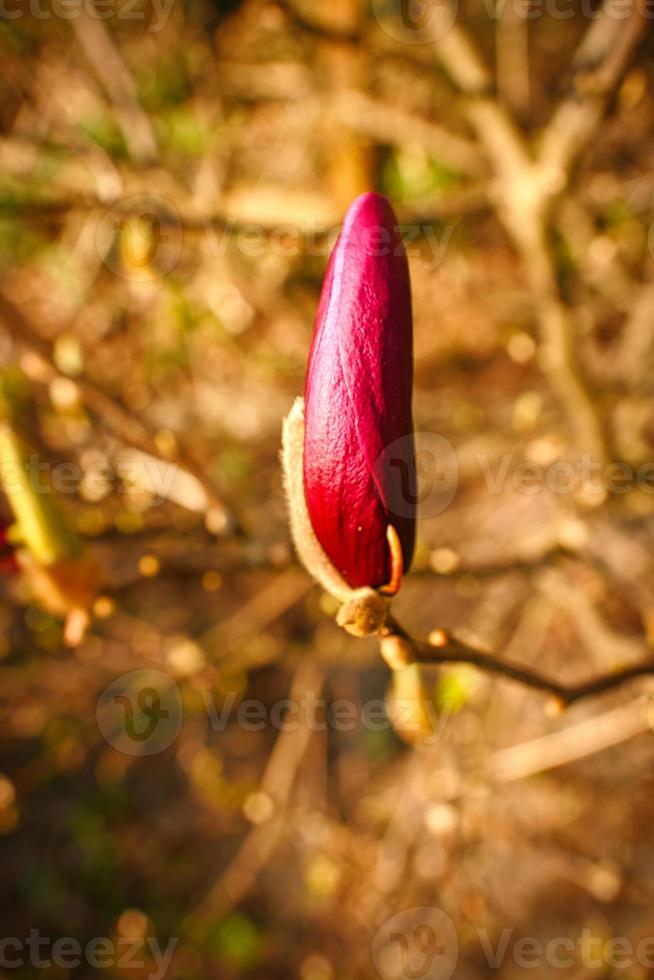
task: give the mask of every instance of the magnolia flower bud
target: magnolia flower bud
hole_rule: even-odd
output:
[[[354,624],[356,619],[368,632],[373,623],[381,624],[385,615],[370,597],[371,589],[390,596],[396,592],[413,555],[415,531],[415,494],[407,494],[398,502],[396,486],[415,479],[414,447],[411,408],[413,366],[411,301],[407,258],[392,208],[384,197],[367,192],[351,205],[328,265],[316,319],[306,381],[302,448],[297,445],[303,406],[297,404],[285,424],[284,455],[293,533],[301,560],[328,590],[345,602],[351,599],[353,590],[364,590],[366,608],[342,614]],[[301,487],[298,478],[298,456],[302,463]],[[289,455],[296,460],[289,468]]]
[[[415,515],[393,505],[393,490],[398,481],[390,463],[414,473],[411,403],[413,367],[411,302],[408,263],[394,213],[386,199],[370,192],[359,197],[349,209],[328,266],[317,315],[307,373],[305,401],[304,483],[309,515],[317,537],[332,562],[352,588],[391,586],[390,592],[398,590],[398,558],[405,569],[409,566],[414,548]],[[393,555],[391,548],[399,540],[401,555]],[[388,448],[398,449],[389,460]]]

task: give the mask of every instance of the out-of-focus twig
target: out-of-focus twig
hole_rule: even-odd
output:
[[[159,456],[154,434],[143,420],[134,416],[118,401],[87,378],[75,378],[75,384],[81,398],[89,410],[103,422],[107,427],[121,442],[154,456]],[[54,373],[59,374],[55,366],[53,350],[49,342],[40,336],[30,323],[25,315],[4,291],[0,290],[0,322],[19,346],[34,353],[51,367]],[[181,446],[178,455],[183,468],[187,469],[203,488],[207,499],[207,510],[214,509],[217,520],[212,522],[212,526],[224,525],[225,531],[232,532],[239,527],[237,520],[226,507],[220,496],[209,482],[203,467]]]
[[[590,755],[619,744],[635,736],[652,730],[652,719],[647,698],[643,696],[600,715],[530,741],[503,749],[495,754],[490,761],[493,778],[501,782],[510,782],[585,758]]]
[[[631,379],[632,383],[642,382],[646,377],[649,388],[654,352],[654,340],[652,336],[652,324],[654,320],[654,282],[646,282],[638,290],[622,329],[616,365],[616,372],[621,379]]]
[[[284,829],[284,815],[298,769],[310,743],[313,730],[307,719],[300,716],[298,720],[281,731],[267,764],[258,791],[271,802],[272,810],[270,818],[253,827],[242,843],[232,861],[201,901],[187,916],[184,923],[185,930],[196,939],[205,935],[215,921],[223,917],[242,900],[254,884],[259,873],[269,859],[280,840]],[[314,661],[304,661],[297,670],[289,694],[289,702],[294,705],[307,703],[307,698],[320,699],[324,676]]]
[[[199,638],[203,645],[212,647],[221,660],[238,644],[243,644],[248,638],[258,634],[309,591],[312,587],[312,581],[300,568],[291,568],[279,574],[246,602],[229,618],[206,630]]]
[[[276,0],[276,5],[284,12],[294,25],[322,40],[329,40],[341,43],[359,44],[363,37],[363,32],[358,26],[339,23],[332,23],[323,18],[318,20],[306,16],[292,0]]]
[[[607,0],[597,20],[591,24],[575,56],[576,71],[570,92],[559,104],[543,134],[535,156],[509,112],[493,95],[491,76],[473,42],[459,22],[451,25],[451,11],[443,4],[434,11],[448,28],[434,47],[443,67],[466,99],[467,117],[486,151],[496,176],[494,192],[498,213],[522,257],[534,296],[541,335],[541,365],[565,412],[578,449],[601,463],[607,458],[603,433],[578,365],[575,351],[573,318],[560,293],[554,258],[548,241],[550,204],[565,190],[571,168],[601,121],[610,95],[621,76],[648,23],[637,0],[633,0],[629,18],[615,16],[612,0]]]
[[[638,284],[616,257],[616,250],[608,238],[601,241],[592,217],[579,200],[569,195],[561,204],[557,214],[558,226],[566,241],[567,246],[583,280],[590,288],[609,301],[622,312],[629,312],[632,307],[634,294],[638,292]]]
[[[423,146],[445,164],[462,173],[477,176],[486,173],[486,165],[478,145],[467,136],[455,132],[423,115],[383,100],[359,87],[345,86],[332,94],[329,101],[329,115],[338,121],[382,143],[401,146],[408,144]],[[307,103],[316,95],[309,72],[304,72],[295,65],[266,63],[264,74],[259,63],[248,64],[224,62],[220,66],[224,89],[244,100],[259,102],[271,99]]]
[[[654,286],[650,259],[645,279],[642,283],[636,280],[619,258],[617,245],[607,236],[601,236],[595,227],[592,217],[579,201],[568,196],[558,211],[558,223],[582,278],[591,289],[608,301],[625,317],[616,343],[612,344],[606,356],[605,372],[611,379],[637,386],[651,376],[654,343],[651,326],[654,316]]]
[[[612,658],[626,663],[636,661],[643,655],[643,643],[635,637],[623,636],[610,629],[602,620],[588,594],[582,590],[570,589],[570,581],[561,570],[551,568],[541,572],[537,579],[538,590],[544,595],[557,607],[568,615],[574,623],[578,634],[588,650],[596,654],[600,662]]]
[[[486,172],[485,163],[475,143],[465,137],[452,132],[441,125],[388,103],[383,103],[362,91],[351,89],[346,89],[338,92],[329,111],[342,122],[379,141],[393,145],[418,145],[433,153],[439,160],[464,174],[478,177]]]
[[[597,19],[592,21],[574,57],[575,72],[569,92],[559,104],[545,130],[540,144],[539,159],[541,165],[568,174],[583,149],[587,146],[604,116],[608,100],[622,76],[637,45],[644,35],[649,23],[643,0],[630,0],[627,10],[623,5],[618,9],[617,0],[605,0]]]
[[[120,52],[114,44],[105,25],[91,3],[92,11],[84,7],[72,21],[73,29],[89,63],[110,99],[119,125],[132,158],[139,162],[146,162],[156,157],[157,147],[153,129],[147,116],[139,104],[135,86],[127,66]]]
[[[498,94],[517,113],[525,113],[529,106],[529,64],[528,37],[529,23],[523,12],[511,3],[505,3],[502,8],[495,33]]]

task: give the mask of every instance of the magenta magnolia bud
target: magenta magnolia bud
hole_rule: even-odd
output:
[[[305,388],[304,487],[308,513],[315,535],[331,563],[352,588],[373,587],[392,594],[399,586],[403,569],[409,568],[415,540],[415,462],[411,406],[413,370],[411,297],[407,257],[393,210],[385,197],[368,192],[355,200],[348,212],[327,269],[317,314]]]

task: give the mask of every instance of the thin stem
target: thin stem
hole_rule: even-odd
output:
[[[565,707],[584,699],[595,696],[616,688],[633,679],[644,676],[654,676],[654,659],[640,662],[622,670],[602,675],[579,685],[564,685],[528,667],[501,659],[490,653],[471,646],[442,630],[438,630],[438,642],[432,643],[416,640],[408,634],[404,628],[391,617],[382,631],[382,638],[396,637],[404,642],[409,661],[425,664],[462,663],[472,665],[483,671],[495,674],[550,695],[557,699]]]

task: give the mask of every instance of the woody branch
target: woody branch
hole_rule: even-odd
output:
[[[506,660],[464,642],[442,629],[434,631],[429,642],[414,639],[392,616],[380,632],[382,655],[393,669],[400,669],[413,663],[436,665],[457,663],[469,665],[551,696],[562,707],[567,707],[579,701],[599,695],[615,689],[639,677],[654,676],[654,658],[630,666],[615,672],[604,674],[577,685],[565,685],[526,666]]]

